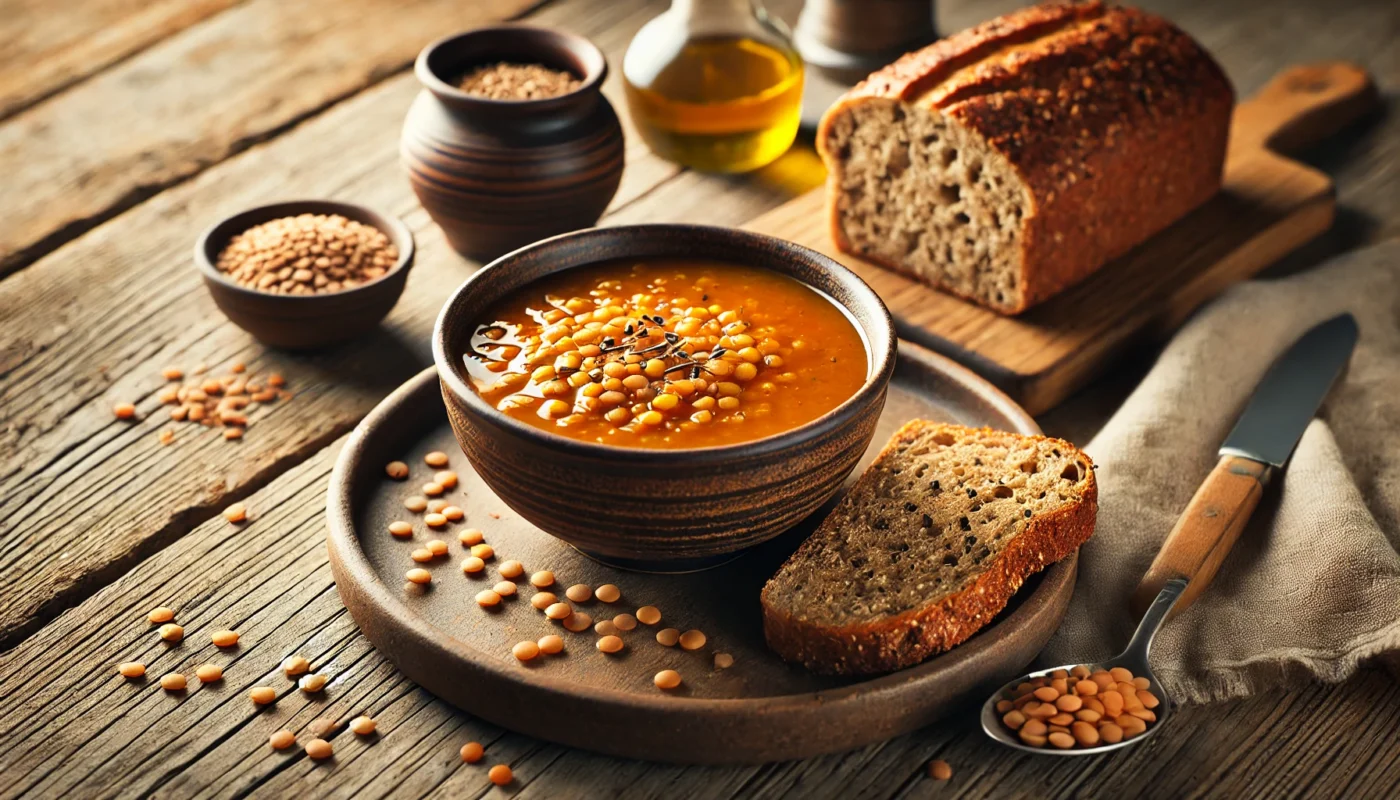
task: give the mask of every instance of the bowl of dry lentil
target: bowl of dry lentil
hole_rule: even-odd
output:
[[[391,310],[402,293],[415,254],[413,235],[399,219],[356,204],[310,200],[284,202],[252,208],[231,216],[210,227],[197,239],[193,259],[218,307],[232,321],[264,343],[286,349],[316,349],[348,341],[373,329]]]
[[[715,565],[785,531],[816,510],[837,492],[870,443],[895,363],[896,335],[884,303],[860,278],[831,258],[788,241],[734,229],[685,225],[639,225],[593,229],[557,236],[503,256],[468,279],[445,304],[434,329],[434,352],[450,420],[465,454],[502,501],[534,525],[608,564],[657,571],[686,571]]]

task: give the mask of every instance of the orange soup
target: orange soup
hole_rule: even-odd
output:
[[[794,279],[771,271],[709,261],[659,260],[613,262],[558,272],[503,299],[476,329],[464,361],[474,389],[499,410],[530,425],[578,440],[618,446],[662,449],[707,447],[745,442],[791,430],[827,413],[855,394],[867,379],[867,348],[851,320],[828,298]]]

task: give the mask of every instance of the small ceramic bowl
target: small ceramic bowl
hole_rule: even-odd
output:
[[[812,513],[835,494],[870,444],[895,364],[897,338],[888,311],[874,291],[848,269],[820,253],[780,239],[734,229],[683,225],[641,225],[584,230],[548,239],[504,256],[476,273],[457,289],[439,314],[433,336],[434,355],[451,424],[464,453],[492,490],[524,519],[595,558],[617,566],[655,571],[687,571],[723,563],[739,551],[774,537]],[[471,334],[498,299],[553,272],[617,259],[670,257],[709,259],[778,271],[821,291],[845,309],[867,345],[867,380],[852,397],[824,416],[784,433],[736,445],[676,450],[647,450],[580,442],[516,421],[482,399],[470,386],[462,359]]]
[[[415,253],[412,232],[398,219],[355,204],[310,200],[278,203],[252,208],[227,218],[210,227],[198,238],[194,251],[194,262],[219,309],[234,323],[267,345],[288,349],[314,349],[341,343],[371,330],[389,313],[402,293]],[[303,214],[337,214],[385,232],[398,251],[399,259],[384,277],[342,292],[308,295],[285,295],[268,293],[240,285],[221,273],[215,265],[219,254],[234,236],[263,222]]]

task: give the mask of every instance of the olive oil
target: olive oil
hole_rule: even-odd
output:
[[[757,169],[775,160],[789,148],[796,135],[800,119],[804,69],[800,57],[781,35],[759,37],[745,32],[715,35],[696,33],[682,37],[642,29],[624,60],[624,76],[629,107],[636,127],[651,149],[664,158],[702,171],[741,172]]]

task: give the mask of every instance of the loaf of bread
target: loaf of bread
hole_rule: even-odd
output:
[[[767,645],[786,660],[826,674],[870,674],[900,669],[959,644],[992,620],[1029,576],[1075,551],[1093,532],[1097,508],[1097,489],[1091,460],[1066,441],[915,420],[903,427],[832,513],[765,586],[760,597]]]
[[[1187,35],[1163,19],[1140,10],[1091,4],[1035,6],[988,22],[907,55],[858,84],[824,114],[816,143],[828,170],[828,209],[836,247],[1006,314],[1017,314],[1074,284],[1186,214],[1219,189],[1234,99],[1232,86],[1209,54]]]

